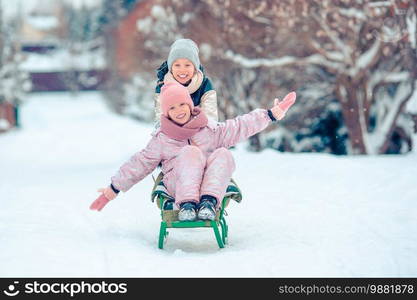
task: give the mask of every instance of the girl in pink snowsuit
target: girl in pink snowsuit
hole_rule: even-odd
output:
[[[170,83],[163,86],[161,93],[161,127],[153,133],[151,139],[146,147],[132,156],[111,179],[110,187],[98,190],[102,193],[92,204],[89,208],[100,211],[109,201],[114,199],[119,191],[125,192],[153,171],[161,163],[164,183],[170,195],[174,197],[176,206],[180,208],[179,215],[179,221],[189,221],[198,218],[204,220],[214,220],[215,212],[223,198],[235,167],[234,159],[227,149],[257,133],[265,129],[271,122],[282,119],[289,108],[295,101],[295,91],[287,95],[282,102],[275,100],[273,108],[269,110],[257,109],[247,114],[222,122],[217,122],[207,118],[202,110],[194,106],[188,90],[179,83]]]

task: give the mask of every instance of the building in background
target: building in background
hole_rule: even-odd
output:
[[[36,7],[26,16],[20,15],[20,29],[18,33],[20,38],[22,50],[26,52],[45,53],[57,48],[61,41],[66,38],[67,31],[67,27],[64,21],[63,15],[64,15],[62,3],[58,2],[54,2],[49,5]]]
[[[48,6],[40,0],[39,5],[35,7],[25,15],[20,15],[20,26],[19,34],[21,46],[25,59],[22,65],[22,69],[30,74],[33,92],[48,91],[64,91],[97,90],[106,78],[106,65],[103,58],[103,49],[99,46],[100,42],[98,39],[84,40],[78,40],[79,32],[83,31],[87,25],[86,20],[80,17],[83,8],[75,8],[63,1],[50,1]]]

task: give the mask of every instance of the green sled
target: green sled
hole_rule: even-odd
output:
[[[163,182],[163,174],[161,171],[158,176],[154,181],[154,186],[152,190],[151,197],[152,202],[156,202],[157,205],[161,212],[161,222],[159,234],[158,247],[163,250],[168,234],[167,228],[194,228],[201,227],[212,228],[219,248],[224,248],[227,243],[228,233],[228,226],[225,217],[225,209],[229,204],[230,200],[234,200],[240,204],[242,197],[241,191],[233,179],[231,180],[221,204],[220,209],[217,213],[216,219],[212,221],[204,221],[200,220],[192,221],[178,221],[178,210],[173,210],[174,198],[169,195]]]

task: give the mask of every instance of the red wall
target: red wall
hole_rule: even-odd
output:
[[[140,34],[137,28],[137,20],[148,17],[154,2],[153,0],[139,2],[134,8],[119,24],[115,31],[113,32],[115,44],[115,62],[119,75],[124,78],[127,78],[139,68],[138,62],[138,58],[140,50],[141,39]]]
[[[0,119],[5,119],[11,124],[11,128],[15,126],[15,119],[14,110],[14,106],[8,102],[4,102],[0,103]],[[0,129],[0,133],[6,131],[1,129]]]

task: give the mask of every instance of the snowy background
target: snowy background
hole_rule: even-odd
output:
[[[31,94],[22,107],[22,128],[0,135],[0,277],[253,277],[417,277],[417,188],[415,181],[417,170],[417,155],[415,151],[405,155],[379,156],[335,156],[327,154],[291,154],[268,150],[257,153],[247,152],[244,142],[232,152],[238,165],[234,177],[242,190],[244,198],[241,204],[231,203],[228,209],[229,245],[222,250],[218,249],[213,233],[208,229],[171,229],[164,251],[157,248],[160,217],[156,205],[149,200],[153,181],[149,176],[105,207],[100,213],[87,209],[98,194],[95,189],[108,185],[110,177],[131,154],[145,146],[150,137],[153,126],[113,114],[104,104],[101,94],[94,92],[84,92],[75,97],[67,93]]]
[[[417,61],[417,3],[410,1],[301,1],[285,0],[243,1],[101,0],[0,0],[0,277],[417,277],[417,149],[417,96],[415,76]],[[108,186],[110,178],[128,158],[147,144],[153,129],[153,95],[156,69],[166,58],[172,41],[182,37],[193,38],[200,47],[200,58],[219,95],[218,107],[220,119],[230,118],[258,107],[269,108],[274,98],[296,90],[297,102],[283,121],[232,150],[237,168],[233,177],[243,192],[243,203],[232,202],[228,208],[229,243],[225,249],[219,249],[211,229],[171,229],[164,251],[157,248],[161,213],[149,199],[154,180],[149,176],[98,212],[89,210],[90,203],[98,197],[97,188]]]

